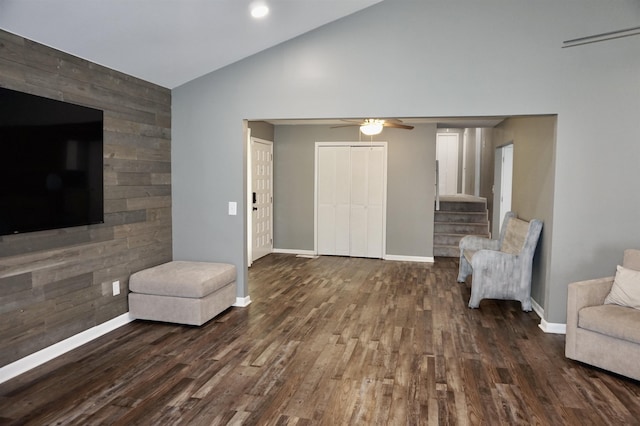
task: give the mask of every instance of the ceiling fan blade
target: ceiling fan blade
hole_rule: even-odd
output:
[[[344,119],[340,119],[340,121],[347,123],[349,124],[346,124],[333,126],[330,128],[337,128],[355,126],[360,126],[364,124],[363,120]]]
[[[382,121],[384,127],[397,128],[410,130],[414,128],[414,126],[402,124],[402,120],[398,119],[380,119],[379,121]],[[333,126],[330,128],[336,128],[356,126],[361,126],[366,124],[370,120],[374,120],[378,121],[377,119],[356,120],[340,119],[344,122],[350,124],[346,124]]]
[[[352,124],[347,124],[341,125],[331,126],[331,128],[337,128],[348,127],[359,126],[362,124],[360,123],[356,123]]]
[[[410,130],[414,128],[414,126],[401,124],[396,122],[390,121],[385,121],[384,126],[385,127],[397,128]]]

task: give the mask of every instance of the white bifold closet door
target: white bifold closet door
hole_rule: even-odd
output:
[[[385,181],[384,176],[384,148],[379,146],[323,146],[318,149],[318,254],[379,258],[383,258],[383,234]]]
[[[318,152],[317,189],[317,215],[318,219],[317,241],[319,254],[350,256],[349,224],[350,220],[350,210],[351,206],[349,185],[344,180],[350,173],[350,147],[342,146],[338,147],[321,147]]]

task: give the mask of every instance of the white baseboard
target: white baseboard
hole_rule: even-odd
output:
[[[5,366],[0,368],[0,383],[5,382],[25,372],[41,365],[59,356],[93,340],[101,336],[133,321],[128,312],[106,322],[79,333],[64,340],[36,352]]]
[[[545,320],[541,318],[541,323],[539,324],[539,328],[546,333],[557,334],[566,334],[566,324],[560,323],[549,323]]]
[[[536,301],[532,299],[532,308],[541,319],[539,327],[543,332],[553,334],[566,334],[566,324],[560,323],[551,323],[547,322],[544,318],[544,310]]]
[[[271,251],[274,253],[283,254],[287,254],[306,255],[311,256],[316,255],[315,251],[314,250],[310,250],[288,249],[277,249],[275,248]]]
[[[532,298],[531,300],[532,304],[532,308],[535,313],[542,319],[544,318],[544,309]]]
[[[407,256],[401,255],[392,255],[386,254],[383,258],[384,260],[413,262],[432,263],[434,262],[434,257]],[[273,253],[289,254],[293,254],[307,256],[316,256],[315,251],[311,250],[285,249],[278,249],[274,248]]]
[[[434,257],[407,256],[399,255],[390,255],[388,254],[384,256],[384,260],[397,261],[415,262],[428,263],[434,263],[435,260]]]
[[[245,296],[247,297],[236,297],[236,302],[231,306],[236,307],[245,307],[252,303],[251,302],[250,296]]]

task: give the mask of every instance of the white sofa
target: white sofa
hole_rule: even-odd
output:
[[[610,292],[614,282],[614,276],[572,283],[568,286],[566,339],[565,353],[566,357],[635,379],[640,381],[640,309],[614,304],[605,304],[605,300]],[[624,253],[622,266],[640,272],[640,250],[627,249]]]

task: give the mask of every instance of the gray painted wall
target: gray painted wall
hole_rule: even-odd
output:
[[[261,139],[269,141],[274,141],[274,127],[272,124],[262,121],[248,121],[248,127],[251,131],[251,136]]]
[[[571,281],[610,274],[624,248],[638,246],[640,205],[637,194],[640,122],[637,118],[640,107],[640,45],[636,36],[562,50],[563,40],[635,26],[640,19],[640,3],[635,0],[541,0],[534,2],[503,0],[473,1],[389,0],[188,83],[173,90],[173,131],[172,158],[174,257],[234,262],[240,269],[239,294],[246,294],[246,233],[244,216],[227,216],[227,201],[238,201],[244,207],[246,161],[242,119],[255,117],[310,118],[388,116],[460,116],[558,114],[555,173],[553,232],[544,238],[551,240],[551,260],[544,288],[546,321],[562,323],[566,317],[566,286]],[[378,50],[374,60],[367,46]]]
[[[494,178],[494,160],[495,150],[493,144],[493,138],[494,130],[491,128],[483,128],[481,132],[480,148],[481,152],[480,181],[480,196],[487,199],[488,215],[489,219],[493,222],[493,200],[494,196],[493,192]]]
[[[387,229],[385,254],[402,256],[433,257],[433,220],[435,161],[435,125],[417,125],[412,131],[386,128],[375,140],[388,142],[387,188]],[[333,128],[321,125],[280,125],[275,128],[274,161],[274,248],[300,250],[314,250],[314,186],[315,142],[358,141],[359,128]]]
[[[473,128],[469,128],[461,135],[461,140],[466,140],[466,152],[463,148],[463,152],[465,159],[463,162],[462,168],[464,171],[463,175],[465,179],[462,183],[463,187],[461,192],[465,194],[475,195],[475,187],[476,175],[475,177],[476,169],[476,132],[480,130]]]
[[[549,270],[549,265],[551,261],[551,245],[548,237],[553,234],[553,193],[555,174],[555,146],[556,116],[542,116],[538,117],[516,117],[507,119],[493,130],[495,147],[500,146],[513,141],[513,171],[512,206],[511,210],[517,213],[519,217],[525,220],[538,219],[543,220],[543,228],[534,259],[534,264],[532,282],[532,297],[541,307],[546,304],[545,284],[548,280]]]

